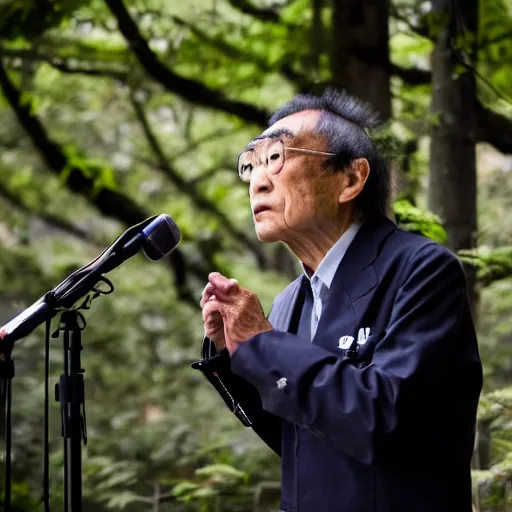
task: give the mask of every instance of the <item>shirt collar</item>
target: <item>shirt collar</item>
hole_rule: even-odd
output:
[[[353,223],[342,235],[326,254],[314,274],[310,277],[307,272],[305,265],[301,263],[303,272],[311,282],[316,276],[321,280],[324,285],[329,289],[334,278],[335,273],[345,254],[361,226],[361,223]]]

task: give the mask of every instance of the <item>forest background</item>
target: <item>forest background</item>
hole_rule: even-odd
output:
[[[249,429],[244,429],[190,363],[199,358],[202,329],[199,299],[209,271],[220,270],[258,293],[267,313],[273,298],[298,272],[297,263],[282,245],[261,246],[254,236],[246,186],[237,181],[235,166],[237,152],[265,126],[271,112],[298,92],[320,92],[331,84],[371,103],[387,124],[374,135],[400,175],[393,213],[399,225],[437,240],[459,254],[466,266],[485,374],[473,467],[475,511],[512,511],[512,100],[512,0],[187,0],[1,0],[0,9],[0,318],[2,324],[93,258],[128,227],[162,211],[173,216],[184,239],[171,256],[155,264],[138,255],[109,275],[116,288],[115,294],[97,299],[86,314],[88,327],[83,336],[88,443],[83,452],[84,510],[260,512],[278,509],[279,461]],[[16,511],[41,510],[42,470],[44,328],[40,329],[15,345],[16,376],[13,382],[13,498]],[[62,450],[59,403],[51,401],[51,480],[53,508],[62,510]],[[62,344],[52,339],[51,387],[62,372]]]

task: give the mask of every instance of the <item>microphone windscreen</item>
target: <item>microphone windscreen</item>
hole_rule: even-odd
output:
[[[155,261],[161,259],[173,250],[179,243],[181,239],[181,233],[175,221],[168,214],[161,214],[155,219],[142,231],[145,238],[142,246],[142,250],[149,259]]]

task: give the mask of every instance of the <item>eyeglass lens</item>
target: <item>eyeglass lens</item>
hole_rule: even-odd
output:
[[[270,174],[277,174],[283,167],[285,158],[284,143],[280,140],[268,139],[257,143],[252,147],[241,153],[238,158],[238,173],[240,178],[245,182],[249,182],[251,178],[252,172],[258,165],[263,165]]]

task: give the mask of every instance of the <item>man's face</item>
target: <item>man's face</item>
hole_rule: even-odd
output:
[[[279,120],[248,145],[248,161],[252,162],[250,175],[249,190],[250,199],[257,236],[261,242],[293,241],[322,231],[338,219],[340,206],[338,198],[340,190],[342,173],[329,173],[322,167],[329,155],[316,152],[328,152],[326,141],[314,132],[320,113],[313,111],[304,111]],[[311,153],[300,152],[285,148],[301,148],[315,151]],[[246,168],[241,160],[242,169]]]

